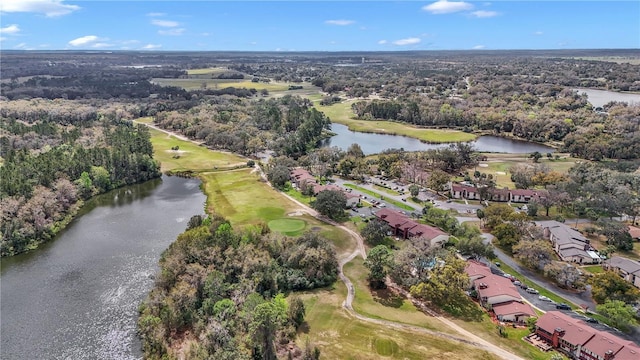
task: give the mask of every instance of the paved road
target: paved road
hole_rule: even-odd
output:
[[[531,282],[550,291],[555,294],[578,306],[586,305],[590,311],[595,312],[595,302],[591,299],[591,295],[589,290],[577,293],[562,289],[530,270],[521,266],[499,248],[494,247],[494,251],[499,261],[509,266],[526,278],[525,284],[527,282]],[[483,233],[484,243],[490,243],[493,238],[493,235],[487,233]],[[525,298],[529,299],[528,293],[521,291],[526,295]],[[539,302],[535,301],[531,301],[537,306]],[[496,270],[495,264],[492,264],[492,268]],[[544,303],[541,307],[544,309]]]

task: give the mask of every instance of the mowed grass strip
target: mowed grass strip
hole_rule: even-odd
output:
[[[221,215],[228,219],[234,225],[253,225],[281,218],[290,212],[296,209],[296,205],[260,180],[258,174],[250,169],[241,169],[232,171],[205,173],[201,175],[204,185],[204,191],[207,196],[207,210]]]
[[[231,153],[214,151],[198,145],[192,142],[179,139],[173,136],[157,130],[150,128],[151,140],[154,151],[154,158],[161,162],[161,171],[182,171],[189,170],[193,171],[212,170],[216,168],[223,168],[239,166],[246,163],[247,159]],[[170,149],[178,145],[178,151]]]
[[[440,129],[430,129],[420,128],[406,124],[395,122],[378,120],[374,121],[354,119],[355,115],[351,108],[352,100],[326,106],[315,105],[318,110],[323,112],[334,122],[348,126],[350,130],[368,133],[372,133],[398,135],[414,138],[431,143],[460,142],[476,140],[476,135],[456,130]]]
[[[311,292],[297,294],[303,299],[306,309],[307,330],[299,332],[297,341],[298,345],[303,346],[307,338],[320,349],[322,358],[333,359],[368,360],[375,359],[426,359],[449,360],[453,359],[480,360],[499,359],[489,353],[470,346],[435,336],[366,322],[355,319],[342,309],[341,305],[346,295],[346,288],[342,282],[337,282],[333,289],[323,289]]]

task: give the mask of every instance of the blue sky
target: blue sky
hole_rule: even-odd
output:
[[[640,48],[640,1],[408,1],[199,1],[145,0],[131,1],[1,0],[0,5],[0,49],[46,49],[139,50],[340,51],[459,50],[482,49],[539,49]]]

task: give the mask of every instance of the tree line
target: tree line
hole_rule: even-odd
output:
[[[214,215],[209,217],[195,216],[189,222],[189,227],[161,256],[160,271],[153,289],[140,308],[138,328],[146,358],[159,359],[176,356],[176,350],[187,334],[198,341],[189,347],[187,357],[194,359],[276,359],[278,354],[298,359],[312,360],[319,358],[319,351],[308,344],[303,350],[293,344],[298,328],[304,323],[305,305],[299,298],[284,295],[296,291],[322,287],[332,284],[337,278],[337,259],[332,243],[312,231],[293,239],[272,234],[266,225],[235,232],[224,218]]]
[[[1,218],[0,231],[0,255],[5,256],[20,253],[52,238],[76,212],[83,200],[118,187],[145,181],[160,176],[159,165],[153,158],[149,130],[144,126],[135,126],[128,121],[109,120],[106,116],[101,120],[84,120],[80,126],[72,125],[73,120],[65,117],[56,118],[48,117],[43,120],[34,120],[33,125],[25,125],[20,118],[12,116],[2,120],[3,134],[0,138],[3,145],[2,175],[0,179]],[[43,141],[26,143],[19,140],[34,134],[42,136]],[[80,107],[79,112],[86,111]]]

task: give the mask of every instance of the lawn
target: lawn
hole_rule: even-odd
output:
[[[159,85],[166,86],[175,86],[180,87],[186,90],[194,90],[203,89],[203,83],[206,89],[221,89],[229,87],[252,89],[260,90],[265,89],[270,92],[286,92],[296,93],[296,91],[303,91],[306,86],[312,86],[309,84],[298,84],[279,82],[271,82],[267,83],[263,82],[252,82],[251,80],[241,79],[208,79],[204,78],[200,79],[193,78],[187,79],[163,78],[153,78],[152,82]],[[300,90],[288,90],[290,85],[300,85],[304,88]]]
[[[306,221],[296,218],[280,218],[268,222],[268,227],[273,231],[281,233],[288,236],[297,236],[301,235],[306,226]]]
[[[370,359],[425,359],[446,360],[463,358],[468,360],[485,359],[498,359],[491,354],[463,344],[438,337],[370,323],[355,319],[344,310],[341,306],[346,296],[346,289],[343,283],[337,282],[333,289],[325,289],[299,294],[304,301],[306,308],[306,326],[298,335],[297,343],[302,347],[307,339],[321,350],[321,357],[327,359],[372,360]]]
[[[595,274],[604,272],[604,270],[601,265],[596,265],[592,266],[584,266],[581,268],[591,273]]]
[[[242,225],[264,223],[281,218],[297,208],[295,204],[261,181],[259,175],[251,169],[243,169],[231,171],[205,173],[201,175],[204,184],[204,191],[207,196],[207,211],[218,213],[231,221],[232,225]]]
[[[377,121],[359,120],[353,119],[354,115],[351,109],[351,105],[353,101],[346,101],[327,106],[315,105],[318,110],[323,112],[330,118],[332,122],[347,125],[350,130],[368,133],[373,133],[399,135],[415,138],[430,143],[437,143],[467,141],[471,141],[475,139],[476,135],[455,130],[435,129],[428,129],[415,127],[407,124],[389,121]]]
[[[154,158],[161,162],[161,171],[182,171],[189,170],[193,171],[212,170],[216,168],[227,168],[241,166],[247,162],[247,159],[231,153],[214,151],[198,145],[192,142],[179,139],[173,136],[157,130],[150,128],[151,140],[154,150]],[[178,151],[170,149],[177,146]]]

